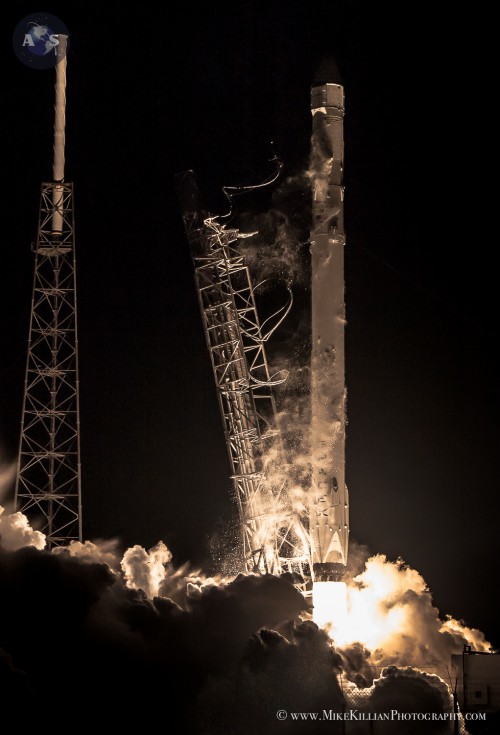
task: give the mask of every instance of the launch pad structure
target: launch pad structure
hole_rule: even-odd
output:
[[[66,37],[59,35],[58,54],[60,58],[56,66],[56,90],[54,136],[53,182],[42,184],[37,235],[34,246],[35,264],[33,288],[15,495],[16,509],[26,515],[32,524],[46,535],[48,549],[69,544],[73,540],[82,540],[82,530],[79,394],[75,247],[75,230],[73,200],[73,185],[64,181],[65,155]]]
[[[278,574],[291,570],[303,574],[309,558],[305,548],[305,540],[287,498],[285,480],[271,481],[266,464],[278,461],[283,454],[272,381],[265,352],[265,342],[258,317],[252,280],[244,257],[237,249],[237,241],[245,236],[238,231],[221,224],[218,218],[203,216],[199,206],[198,192],[193,173],[189,171],[178,177],[178,188],[183,208],[183,218],[195,268],[195,278],[203,324],[214,376],[232,473],[231,477],[241,522],[245,571]]]
[[[313,142],[311,178],[313,215],[311,231],[312,277],[311,430],[311,486],[308,490],[308,508],[300,514],[293,509],[288,493],[286,473],[279,471],[279,464],[285,459],[278,422],[273,387],[278,382],[270,376],[250,272],[237,243],[246,235],[223,224],[222,218],[202,213],[193,172],[189,171],[177,177],[185,228],[195,269],[195,278],[203,324],[214,376],[232,473],[232,480],[240,517],[245,571],[279,574],[285,571],[297,571],[305,580],[321,582],[340,582],[345,571],[348,542],[348,500],[345,478],[344,274],[343,185],[343,131],[344,97],[341,84],[326,83],[312,88]]]
[[[295,510],[288,493],[287,476],[279,468],[286,460],[278,422],[273,387],[283,379],[270,375],[265,348],[267,336],[262,333],[250,271],[237,243],[246,236],[222,222],[224,218],[205,215],[199,207],[197,190],[192,171],[179,177],[185,227],[193,259],[199,303],[214,376],[231,468],[231,477],[240,518],[245,572],[267,573],[295,572],[313,581],[339,581],[346,567],[348,536],[348,507],[345,480],[345,429],[343,231],[343,87],[328,82],[312,89],[313,137],[320,155],[319,164],[312,173],[313,219],[311,233],[312,277],[311,434],[312,481],[307,512]],[[46,535],[48,549],[82,539],[78,353],[73,188],[64,178],[66,59],[63,36],[56,71],[53,182],[42,184],[29,338],[15,496],[16,507]]]

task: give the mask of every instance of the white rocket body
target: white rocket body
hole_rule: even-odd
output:
[[[345,420],[346,403],[344,341],[345,319],[344,274],[343,171],[343,136],[344,94],[342,85],[329,83],[312,88],[311,106],[313,117],[312,153],[310,172],[313,190],[313,222],[311,234],[312,288],[311,421],[312,481],[310,512],[311,557],[313,564],[313,579],[317,581],[338,580],[342,578],[347,560],[349,527],[348,512],[348,494],[345,481]]]

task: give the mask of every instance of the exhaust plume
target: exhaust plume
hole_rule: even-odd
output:
[[[64,670],[65,675],[57,679],[58,692],[68,706],[78,707],[83,698],[87,705],[79,710],[83,725],[90,727],[107,716],[93,706],[109,688],[132,692],[125,708],[112,708],[113,726],[124,725],[137,715],[145,727],[154,724],[143,702],[161,700],[167,726],[173,730],[219,735],[237,731],[243,735],[276,735],[276,711],[342,711],[352,709],[371,714],[389,711],[453,713],[453,701],[445,679],[447,658],[467,642],[480,651],[489,647],[483,635],[451,618],[441,620],[422,576],[399,560],[393,563],[380,554],[366,559],[366,550],[354,547],[350,560],[349,601],[355,620],[369,619],[370,625],[357,636],[353,633],[341,643],[310,620],[309,606],[293,583],[292,575],[241,575],[225,579],[209,578],[186,567],[175,568],[168,547],[162,541],[148,551],[137,544],[126,551],[120,564],[116,541],[87,542],[48,552],[31,545],[33,531],[26,524],[15,551],[0,547],[0,672],[4,692],[12,694],[11,704],[32,703],[25,713],[26,722],[34,721],[55,686],[47,671]],[[420,721],[384,723],[382,733],[392,734],[429,733]],[[294,725],[293,733],[324,733],[325,722]],[[436,722],[433,734],[452,735],[454,723],[444,719]],[[1,528],[18,528],[19,514],[0,515]],[[366,733],[366,722],[352,723],[348,734]],[[342,722],[328,722],[328,733],[342,733]]]

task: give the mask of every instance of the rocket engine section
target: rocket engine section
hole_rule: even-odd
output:
[[[346,405],[344,339],[345,319],[344,286],[344,250],[345,240],[343,216],[343,138],[344,92],[340,84],[327,83],[311,88],[311,103],[313,126],[310,174],[313,192],[313,219],[311,235],[312,282],[311,425],[312,461],[312,488],[309,507],[312,567],[312,576],[314,581],[338,581],[342,579],[347,561],[349,527],[348,512],[348,494],[345,482],[345,417]]]

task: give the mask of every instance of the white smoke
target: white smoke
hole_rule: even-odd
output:
[[[67,546],[54,548],[52,552],[56,554],[65,554],[72,557],[76,557],[85,562],[92,563],[105,563],[115,572],[119,571],[120,567],[120,556],[118,550],[118,539],[112,539],[104,540],[98,539],[94,541],[85,540],[85,542],[73,541]]]
[[[492,651],[492,645],[487,641],[483,632],[475,628],[470,628],[462,621],[457,621],[448,614],[445,621],[442,625],[440,631],[443,634],[448,633],[454,636],[460,636],[460,643],[462,639],[476,651],[485,652]]]
[[[157,595],[161,584],[166,576],[166,572],[165,565],[171,561],[172,555],[170,551],[162,541],[160,541],[148,551],[139,545],[135,545],[126,551],[121,562],[121,567],[124,574],[127,586],[132,589],[142,590],[150,600]]]
[[[343,640],[327,635],[310,621],[306,603],[286,578],[241,574],[233,578],[208,577],[185,566],[174,568],[170,550],[161,541],[148,551],[138,544],[128,549],[121,560],[116,541],[77,542],[52,551],[60,566],[49,563],[51,554],[44,553],[35,565],[36,550],[22,558],[23,570],[33,565],[33,573],[38,575],[41,563],[53,596],[57,596],[64,574],[68,574],[57,605],[61,605],[76,589],[90,594],[87,632],[97,626],[93,644],[100,648],[102,636],[124,636],[123,656],[132,635],[143,654],[142,671],[149,671],[149,621],[158,626],[158,651],[169,640],[168,657],[174,650],[178,665],[200,672],[206,686],[201,696],[199,716],[207,721],[206,735],[216,732],[220,721],[228,725],[228,733],[244,710],[249,725],[240,731],[246,735],[261,731],[266,735],[268,722],[261,722],[261,702],[271,714],[285,702],[292,711],[301,700],[301,709],[331,707],[333,699],[361,712],[411,711],[424,712],[454,712],[448,672],[451,654],[461,652],[465,642],[480,652],[490,648],[483,634],[448,616],[442,620],[423,577],[401,560],[389,561],[382,553],[369,558],[365,548],[353,546],[349,582],[350,616]],[[32,530],[22,513],[7,514],[0,510],[0,547],[10,552],[30,544],[41,550],[46,544],[42,533]],[[415,732],[399,721],[385,735]],[[316,669],[314,682],[308,682],[302,671]],[[10,574],[2,576],[4,586],[15,582]],[[11,641],[6,649],[16,654],[18,645]],[[287,682],[277,693],[271,682]],[[5,554],[3,562],[8,568],[12,558]],[[448,735],[452,731],[444,727],[437,732]],[[144,627],[143,635],[135,632],[135,626]],[[7,593],[9,600],[15,600],[17,593]],[[460,722],[460,733],[467,733]],[[106,656],[106,646],[99,655]],[[318,655],[323,663],[318,669]]]
[[[46,542],[45,535],[39,531],[32,529],[27,518],[23,513],[19,512],[11,514],[6,513],[4,508],[0,505],[0,547],[7,551],[15,551],[23,547],[29,546],[33,546],[37,549],[41,550],[45,548]]]
[[[348,582],[347,597],[348,615],[339,628],[335,628],[335,620],[329,630],[333,641],[339,649],[347,651],[354,645],[361,646],[365,662],[376,670],[391,664],[402,666],[416,666],[430,673],[438,673],[442,678],[446,677],[452,654],[462,653],[465,643],[477,651],[486,652],[492,648],[483,633],[449,616],[443,619],[433,603],[432,596],[422,575],[399,559],[394,562],[387,559],[385,555],[379,554],[367,559],[363,570]]]

